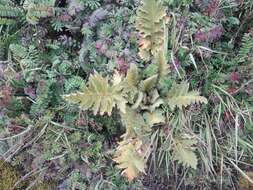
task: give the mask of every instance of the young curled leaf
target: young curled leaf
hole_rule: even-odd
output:
[[[156,85],[157,83],[156,84],[158,76],[157,74],[155,75],[154,75],[148,78],[143,81],[142,82],[141,87],[143,91],[148,92],[153,89]]]
[[[160,79],[164,78],[169,71],[169,66],[168,66],[166,61],[166,57],[163,51],[160,50],[157,54],[156,57],[156,62],[158,63],[156,63],[158,67],[158,78]]]
[[[130,88],[136,88],[139,82],[139,78],[138,69],[136,65],[135,64],[131,64],[129,70],[128,70],[126,78],[127,84]]]

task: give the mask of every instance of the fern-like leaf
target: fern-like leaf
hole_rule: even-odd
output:
[[[253,38],[250,34],[246,34],[243,36],[242,43],[242,47],[240,48],[239,55],[240,61],[244,61],[248,60],[253,61]]]
[[[174,110],[176,106],[177,107],[182,110],[183,106],[188,106],[193,103],[203,103],[207,104],[207,99],[204,97],[199,95],[199,92],[196,91],[192,91],[188,92],[189,88],[189,84],[187,82],[183,82],[180,84],[174,84],[168,94],[166,99],[168,104],[172,110]]]
[[[22,15],[22,13],[21,9],[16,7],[12,7],[8,5],[0,5],[0,17],[3,17],[14,18],[18,17]]]
[[[194,169],[196,169],[197,165],[197,157],[194,151],[196,149],[192,146],[194,145],[198,142],[196,140],[185,135],[186,136],[180,137],[178,137],[174,139],[174,149],[173,151],[174,155],[174,159],[178,161],[184,165],[184,166],[191,167]]]
[[[5,18],[0,18],[0,25],[12,25],[16,23],[17,22],[13,19]]]
[[[158,68],[158,78],[161,79],[165,77],[169,70],[169,68],[166,62],[166,58],[165,54],[161,51],[159,51],[156,56],[156,60]]]
[[[145,173],[145,161],[143,157],[143,156],[138,153],[138,149],[141,145],[143,143],[139,140],[125,140],[121,142],[120,142],[118,147],[117,148],[116,154],[114,160],[114,161],[118,163],[117,167],[121,169],[124,169],[122,173],[124,175],[131,181],[135,178],[137,177],[140,172]]]
[[[27,11],[26,18],[28,22],[34,25],[37,24],[40,18],[44,18],[52,16],[55,14],[55,10],[56,10],[54,7],[55,4],[55,0],[46,0],[37,2],[33,2],[33,0],[25,0],[24,5],[23,3],[23,8]]]
[[[114,85],[110,84],[108,78],[104,78],[99,74],[95,72],[95,74],[90,76],[88,83],[88,85],[84,87],[82,91],[68,95],[63,96],[68,102],[75,103],[79,104],[81,108],[85,110],[92,109],[95,115],[96,115],[99,111],[101,115],[108,113],[108,115],[111,115],[112,110],[116,105],[120,110],[121,112],[125,113],[126,105],[127,101],[125,100],[121,85]]]
[[[140,50],[139,54],[141,58],[145,60],[149,60],[150,56],[154,56],[160,49],[164,47],[164,20],[166,13],[166,9],[156,0],[144,0],[143,5],[138,9],[137,16],[137,20],[136,27],[138,31],[139,31],[141,35],[140,46]]]
[[[22,59],[26,58],[29,54],[28,53],[28,49],[22,46],[23,45],[15,44],[10,44],[9,48],[11,51],[13,55],[13,57],[15,57],[17,59]]]
[[[155,87],[157,83],[158,75],[156,75],[158,74],[154,75],[148,78],[143,81],[142,80],[141,87],[143,91],[148,92]]]
[[[144,117],[146,121],[147,124],[152,127],[152,126],[156,124],[163,123],[165,122],[165,116],[163,115],[161,110],[156,110],[152,112],[148,112],[144,113]]]
[[[17,18],[21,17],[22,13],[23,13],[20,8],[16,7],[14,7],[7,5],[0,5],[0,25],[12,25],[16,23],[18,19]]]
[[[151,96],[151,100],[150,104],[147,108],[147,110],[151,111],[149,112],[154,112],[159,106],[160,108],[160,105],[164,104],[164,102],[162,98],[160,98],[160,96],[157,90],[153,90],[150,94]]]
[[[136,64],[131,64],[126,77],[127,83],[130,88],[137,87],[137,86],[139,82],[138,68],[137,68]]]
[[[140,137],[147,133],[149,130],[150,132],[150,127],[145,123],[144,119],[141,114],[140,114],[135,110],[128,107],[126,109],[126,113],[121,113],[122,122],[125,126],[126,128],[126,132],[123,136],[125,139],[130,138],[136,137]]]
[[[100,4],[99,0],[85,0],[84,3],[85,6],[93,10],[98,8],[100,5]]]
[[[72,78],[68,79],[65,83],[64,88],[65,86],[65,91],[68,93],[72,91],[73,90],[79,89],[85,82],[84,81],[81,77],[77,76],[73,76]]]

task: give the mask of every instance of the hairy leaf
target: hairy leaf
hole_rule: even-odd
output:
[[[143,107],[151,112],[154,112],[156,109],[157,108],[161,106],[163,103],[164,105],[164,102],[162,98],[161,99],[159,93],[156,89],[151,92],[149,92],[151,100],[150,103],[151,104],[145,107]]]
[[[113,76],[113,81],[112,81],[114,86],[119,85],[120,85],[120,84],[122,81],[122,75],[116,70]]]
[[[126,126],[126,132],[123,136],[126,138],[132,137],[131,138],[135,137],[139,137],[144,135],[147,132],[151,130],[145,122],[141,114],[140,114],[135,110],[132,109],[128,107],[126,107],[126,113],[121,113],[121,116],[123,124]]]
[[[147,60],[153,55],[154,56],[160,49],[164,47],[164,20],[166,13],[165,9],[158,1],[154,0],[144,0],[143,5],[138,9],[137,16],[137,20],[136,27],[138,31],[139,31],[141,35],[140,46],[140,50],[139,54],[142,59]]]
[[[53,16],[55,14],[55,10],[54,6],[55,4],[55,0],[43,1],[35,3],[34,1],[29,0],[25,0],[23,6],[23,8],[27,11],[26,16],[26,18],[29,23],[34,25],[38,23],[40,18],[44,18]]]
[[[179,137],[175,139],[174,149],[173,154],[174,152],[174,159],[178,161],[184,165],[184,166],[191,167],[195,169],[196,169],[197,165],[197,157],[194,151],[196,149],[192,146],[194,145],[198,142],[194,139],[185,136],[183,137]]]
[[[139,82],[138,68],[137,68],[136,64],[131,64],[129,70],[128,70],[126,78],[128,86],[131,87],[137,87],[137,86]]]
[[[137,140],[131,140],[130,142],[126,141],[120,142],[116,152],[116,157],[115,155],[114,161],[118,163],[118,168],[123,169],[124,169],[122,173],[122,174],[127,176],[130,182],[131,181],[137,177],[140,172],[145,173],[145,161],[143,157],[139,154],[137,150],[141,145],[142,144],[141,141]]]
[[[154,75],[148,78],[143,81],[142,82],[142,86],[141,86],[143,91],[148,92],[153,88],[156,86],[157,79],[158,75]]]
[[[138,92],[138,96],[135,102],[132,106],[131,108],[133,109],[137,109],[141,104],[143,100],[144,96],[144,93],[140,91]]]
[[[115,85],[111,85],[109,82],[107,77],[105,78],[100,75],[101,74],[96,73],[95,74],[90,76],[87,86],[83,88],[83,90],[79,92],[64,96],[65,99],[70,102],[79,104],[81,108],[85,110],[92,109],[95,115],[96,115],[99,111],[102,116],[105,112],[111,115],[112,110],[116,105],[120,110],[121,112],[125,113],[126,105],[127,101],[124,99],[124,95],[122,91],[122,87],[119,84]]]
[[[139,82],[139,76],[138,69],[136,65],[137,64],[131,64],[130,67],[127,72],[127,75],[124,81],[124,90],[128,95],[128,99],[129,103],[137,105],[137,104],[136,99],[137,94],[139,97],[140,93],[138,90]],[[141,99],[138,99],[137,101],[140,100],[141,102]]]
[[[165,122],[165,118],[164,115],[163,115],[161,110],[156,110],[152,112],[148,112],[144,113],[144,117],[146,121],[149,125],[150,126],[152,127],[154,124],[164,123]]]
[[[172,110],[176,108],[174,107],[177,107],[181,109],[184,107],[182,106],[187,106],[193,103],[198,103],[196,102],[203,103],[207,104],[207,100],[206,98],[199,95],[199,92],[195,91],[192,91],[188,92],[189,88],[189,84],[187,82],[183,82],[180,84],[174,84],[169,92],[167,97],[166,100],[168,104]]]
[[[161,51],[160,50],[156,56],[156,58],[158,69],[158,75],[159,79],[160,79],[164,78],[167,73],[168,73],[169,69],[168,65],[167,65],[165,56],[163,52]]]

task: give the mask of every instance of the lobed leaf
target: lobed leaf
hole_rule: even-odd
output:
[[[143,143],[139,140],[131,140],[130,142],[126,141],[120,142],[118,147],[117,148],[115,157],[113,160],[118,163],[117,167],[121,169],[124,169],[122,173],[122,174],[127,176],[128,180],[131,181],[135,178],[137,177],[140,172],[145,173],[145,161],[143,157],[137,152],[139,146]]]
[[[142,80],[142,84],[141,87],[143,91],[148,92],[154,88],[156,86],[157,82],[158,75],[156,75],[158,74],[154,75],[148,78],[143,81]]]
[[[192,146],[194,145],[198,142],[195,139],[182,137],[179,137],[175,139],[174,149],[173,154],[174,152],[174,159],[178,161],[184,165],[184,166],[191,167],[194,169],[198,168],[197,167],[197,161],[198,163],[197,157],[194,151],[196,149]]]
[[[166,11],[165,7],[163,7],[159,1],[153,0],[145,0],[142,6],[138,9],[137,16],[136,29],[140,32],[141,36],[140,45],[140,50],[139,54],[141,58],[145,60],[149,60],[150,56],[154,56],[160,49],[164,47],[164,19],[166,15]]]
[[[95,72],[95,74],[90,76],[88,83],[88,85],[84,87],[82,91],[68,95],[64,95],[64,99],[71,103],[75,103],[80,105],[80,107],[84,110],[92,109],[95,115],[96,115],[99,111],[101,115],[103,115],[108,112],[108,115],[111,115],[113,109],[116,105],[120,110],[121,112],[125,113],[126,105],[127,102],[124,97],[124,93],[122,92],[122,88],[117,81],[117,85],[111,85],[109,82],[107,77],[105,78],[103,77],[99,74]]]
[[[156,110],[152,112],[148,112],[144,113],[144,117],[148,125],[152,127],[155,124],[164,123],[165,121],[165,116],[163,115],[161,110]]]
[[[180,84],[174,84],[168,94],[166,100],[167,103],[173,111],[177,106],[180,110],[181,109],[185,106],[188,106],[193,103],[203,103],[207,104],[208,100],[204,97],[199,95],[200,94],[196,91],[194,91],[188,92],[189,88],[189,84],[187,82],[183,82]]]
[[[144,135],[145,134],[150,131],[150,129],[146,123],[145,123],[144,119],[141,114],[140,114],[135,110],[128,107],[126,107],[126,112],[121,114],[122,123],[124,124],[126,128],[126,132],[123,136],[126,138],[140,137]]]
[[[139,82],[139,78],[138,69],[136,65],[137,64],[131,64],[129,69],[127,73],[126,79],[127,83],[130,88],[134,88],[137,87],[137,86]]]

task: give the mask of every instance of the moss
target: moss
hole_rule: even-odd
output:
[[[0,190],[8,190],[12,189],[15,183],[20,179],[21,175],[16,168],[12,166],[8,163],[3,160],[0,160]],[[56,188],[56,187],[55,183],[51,182],[43,182],[45,183],[40,183],[33,188],[31,189],[34,190],[51,190]],[[26,188],[24,187],[27,187],[28,182],[22,182],[24,183],[20,183],[17,188],[14,189],[16,190],[22,190]],[[31,181],[32,179],[28,180]]]
[[[0,160],[0,189],[3,190],[10,190],[14,185],[20,178],[20,175],[18,171],[12,166],[8,163],[2,160]],[[21,186],[23,185],[21,185],[15,189],[18,189],[16,190],[22,189]]]
[[[36,185],[36,186],[31,189],[34,190],[51,190],[56,189],[56,185],[54,183],[50,182],[49,183],[45,182],[44,183],[40,183]]]
[[[253,185],[247,180],[249,179],[247,179],[243,176],[241,176],[239,182],[239,189],[242,190],[253,190]],[[253,172],[246,172],[246,175],[251,179],[253,179]]]

